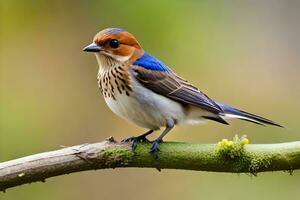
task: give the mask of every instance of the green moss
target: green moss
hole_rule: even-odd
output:
[[[104,159],[110,162],[108,163],[105,164],[112,167],[120,165],[127,166],[130,162],[134,157],[134,152],[131,151],[131,149],[122,147],[120,146],[115,146],[105,150],[103,153],[103,158],[107,158],[109,157],[111,159]]]
[[[242,168],[242,171],[248,171],[253,175],[257,175],[258,172],[269,167],[271,165],[272,159],[272,155],[265,153],[250,153],[246,151],[244,147],[249,143],[248,139],[244,137],[239,138],[238,136],[235,136],[232,141],[225,139],[224,139],[218,143],[218,155],[226,158],[228,162],[232,161],[231,163],[233,168],[237,171],[240,171]]]
[[[262,171],[260,169],[264,168],[268,168],[271,164],[272,160],[272,156],[265,154],[252,154],[251,157],[249,166],[249,170],[251,174],[256,175],[258,171]]]
[[[105,150],[105,154],[108,156],[120,157],[124,157],[129,158],[127,157],[132,157],[134,153],[129,149],[123,148],[125,147],[111,147],[113,148],[109,148]]]

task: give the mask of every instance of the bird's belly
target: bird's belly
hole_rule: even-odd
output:
[[[166,121],[170,119],[178,122],[185,118],[185,114],[184,109],[181,104],[155,93],[150,90],[139,85],[133,85],[133,90],[128,97],[125,93],[116,95],[116,100],[110,97],[104,98],[108,106],[113,112],[119,116],[132,122],[139,126],[150,129],[158,129],[161,127],[166,125]]]

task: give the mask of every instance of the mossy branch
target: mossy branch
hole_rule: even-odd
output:
[[[140,143],[135,152],[132,152],[129,144],[117,143],[112,137],[102,142],[91,144],[86,144],[64,148],[59,150],[37,154],[1,163],[0,164],[0,190],[4,191],[9,188],[28,183],[39,181],[45,181],[47,178],[80,171],[111,168],[126,167],[143,167],[161,169],[179,169],[218,172],[246,173],[257,174],[258,172],[273,171],[291,171],[300,168],[300,142],[295,142],[276,144],[246,144],[245,140],[233,141],[224,140],[218,144],[194,144],[170,142],[161,143],[158,160],[149,153],[150,143]]]

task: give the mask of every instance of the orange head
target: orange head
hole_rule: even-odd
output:
[[[143,53],[142,49],[135,37],[130,33],[122,29],[118,28],[108,28],[103,30],[96,34],[93,40],[93,43],[82,49],[87,52],[92,52],[96,53],[97,58],[104,59],[111,59],[117,62],[126,63],[130,62],[134,62],[137,58],[141,57]]]

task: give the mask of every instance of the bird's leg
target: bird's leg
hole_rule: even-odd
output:
[[[152,147],[151,145],[150,153],[156,158],[158,158],[158,154],[157,156],[159,149],[159,144],[163,142],[163,140],[162,140],[165,135],[174,127],[174,121],[172,120],[168,120],[166,126],[166,128],[160,136],[152,142]]]
[[[131,145],[133,152],[136,149],[138,141],[139,142],[151,142],[145,137],[147,136],[153,132],[153,130],[150,130],[145,133],[139,136],[135,137],[133,136],[122,140],[121,142],[129,142],[133,143]]]

